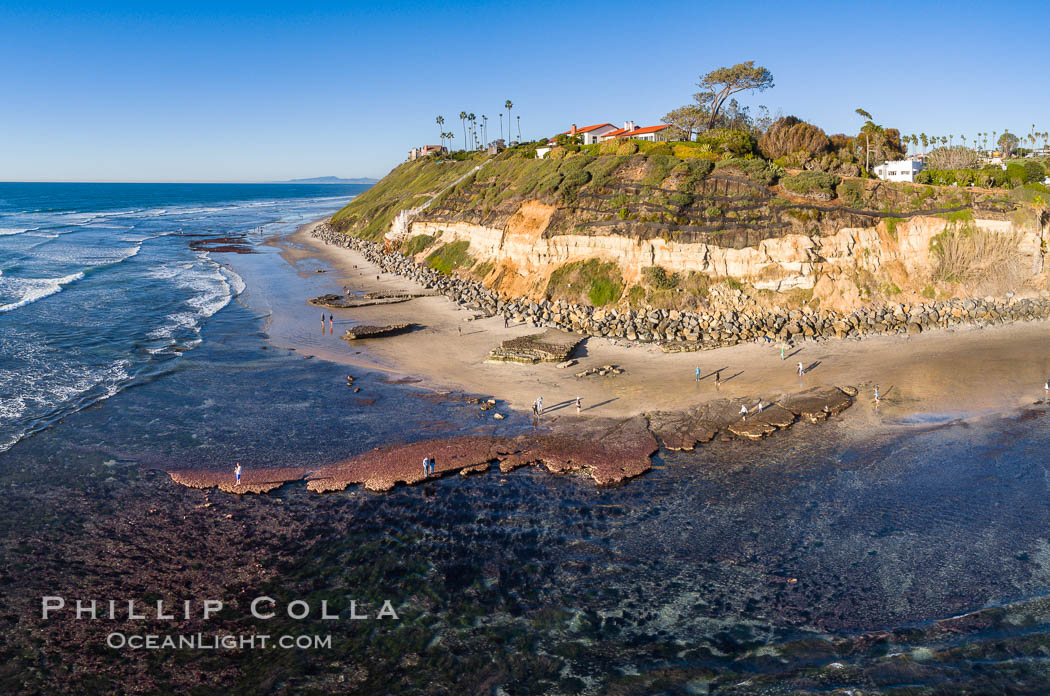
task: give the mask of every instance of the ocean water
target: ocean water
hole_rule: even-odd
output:
[[[245,288],[242,279],[218,254],[190,249],[190,242],[209,236],[247,234],[256,237],[335,211],[365,186],[354,185],[116,184],[0,183],[0,453],[31,433],[83,407],[173,369],[184,354],[199,345],[201,328]]]
[[[2,293],[0,373],[5,451],[0,452],[0,606],[11,607],[0,646],[0,692],[64,692],[115,692],[153,680],[155,692],[555,694],[1050,693],[1050,412],[1046,403],[1003,415],[918,414],[863,437],[850,424],[861,404],[828,424],[800,424],[763,442],[712,442],[693,452],[658,452],[651,472],[622,487],[596,489],[589,479],[553,476],[536,467],[465,477],[455,475],[377,495],[359,488],[317,496],[294,482],[266,496],[230,496],[180,488],[159,471],[181,466],[311,466],[398,441],[528,427],[524,414],[494,424],[470,404],[389,375],[325,362],[269,341],[267,318],[278,312],[316,312],[304,298],[340,289],[317,258],[290,265],[268,241],[337,208],[355,191],[333,187],[39,187],[0,184]],[[303,621],[279,626],[235,618],[190,626],[187,630],[250,632],[286,630],[332,634],[333,649],[287,655],[107,651],[108,624],[39,622],[37,603],[42,595],[105,597],[211,597],[217,594],[233,604],[252,596],[390,599],[404,618],[396,623]],[[194,235],[243,235],[250,254],[193,251]],[[317,326],[314,344],[346,345]],[[354,373],[360,394],[346,388],[345,373]]]

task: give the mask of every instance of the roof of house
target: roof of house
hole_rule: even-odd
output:
[[[607,126],[611,126],[611,123],[602,123],[595,125],[588,126],[581,128],[577,128],[576,133],[583,133]],[[567,135],[572,131],[566,131],[561,134]]]
[[[631,135],[644,134],[656,132],[669,127],[668,123],[661,125],[637,128],[630,130],[622,128],[606,133],[603,137],[618,137],[622,135]]]

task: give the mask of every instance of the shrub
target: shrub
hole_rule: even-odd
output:
[[[672,156],[672,147],[667,142],[659,142],[637,141],[639,147],[639,151],[650,156]]]
[[[931,240],[930,249],[936,261],[934,272],[935,279],[948,282],[967,283],[977,290],[997,293],[1016,288],[1024,280],[1026,273],[1024,259],[1019,250],[1020,234],[1001,234],[980,229],[971,223],[962,227],[951,226]]]
[[[443,245],[426,257],[426,264],[442,274],[449,275],[456,269],[462,267],[468,268],[473,265],[474,261],[467,252],[469,241],[463,240]]]
[[[722,209],[717,206],[710,206],[705,209],[705,216],[710,218],[714,218],[721,217],[723,213]]]
[[[797,160],[809,160],[827,151],[830,146],[830,141],[824,131],[818,127],[792,116],[781,118],[774,122],[758,141],[758,148],[762,155],[768,159],[773,160],[791,155]]]
[[[928,168],[940,170],[976,169],[979,157],[975,150],[961,146],[935,148],[930,152],[927,159]]]
[[[717,157],[707,148],[700,147],[697,143],[691,142],[678,142],[671,145],[672,154],[679,159],[685,159],[702,158],[714,161]]]
[[[678,189],[683,192],[690,192],[697,189],[714,168],[714,164],[711,160],[705,159],[693,159],[682,163],[686,166],[688,172],[684,178],[679,182]]]
[[[1026,183],[1041,183],[1046,177],[1046,171],[1041,163],[1033,160],[1027,160],[1023,165],[1025,172],[1025,179]]]
[[[733,158],[720,161],[715,165],[717,169],[739,169],[748,179],[767,186],[773,185],[784,173],[783,168],[771,162],[755,158]]]
[[[680,276],[676,273],[668,274],[662,266],[650,266],[642,269],[643,278],[648,285],[654,289],[663,290],[676,288],[680,281]]]
[[[587,298],[593,306],[602,306],[616,302],[623,292],[623,282],[618,266],[611,262],[602,262],[597,259],[574,262],[561,266],[552,273],[547,286],[547,295],[551,297],[563,297],[577,302]]]
[[[945,186],[960,186],[981,185],[986,187],[991,186],[999,186],[1007,184],[1005,175],[998,167],[993,167],[994,172],[989,172],[985,170],[978,172],[972,169],[947,170],[925,169],[916,175],[915,183]]]
[[[629,140],[623,140],[625,141],[620,141],[615,154],[622,155],[630,155],[638,152],[638,144]]]
[[[693,201],[693,197],[691,194],[682,192],[676,192],[669,197],[670,203],[680,208],[684,208],[690,205]]]
[[[840,177],[822,172],[814,172],[810,171],[782,178],[780,182],[784,189],[803,196],[820,200],[830,200],[835,197],[835,188],[840,181]]]
[[[407,240],[402,246],[401,253],[406,256],[413,256],[421,252],[435,241],[436,237],[428,235],[416,235]]]
[[[1027,181],[1027,174],[1025,168],[1020,164],[1013,162],[1007,164],[1006,171],[1006,177],[1010,184],[1015,186],[1023,184]]]
[[[846,180],[839,184],[836,190],[838,197],[848,206],[854,208],[862,208],[865,204],[865,190],[863,184],[856,180]]]
[[[699,134],[696,141],[699,147],[706,146],[711,152],[727,156],[741,156],[753,153],[755,146],[753,138],[748,131],[732,129],[713,129]]]

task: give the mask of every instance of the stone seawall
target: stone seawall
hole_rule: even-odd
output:
[[[1010,322],[1050,319],[1050,299],[1044,291],[1040,297],[1024,298],[1015,297],[955,299],[925,303],[899,303],[862,307],[850,312],[816,311],[811,309],[744,312],[733,309],[732,297],[725,300],[722,307],[703,311],[604,309],[558,301],[536,301],[520,298],[504,298],[474,279],[443,275],[398,253],[387,253],[381,244],[347,236],[321,224],[312,235],[327,243],[356,250],[384,270],[414,280],[429,289],[440,292],[462,306],[489,315],[501,314],[511,320],[588,335],[658,343],[666,351],[711,349],[751,341],[819,340],[884,334],[916,334],[934,329],[968,325],[985,326]]]

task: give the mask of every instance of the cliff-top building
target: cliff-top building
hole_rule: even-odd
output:
[[[889,161],[875,167],[875,172],[877,177],[883,180],[899,182],[914,182],[916,174],[922,170],[925,166],[923,162],[912,159],[902,160]]]

